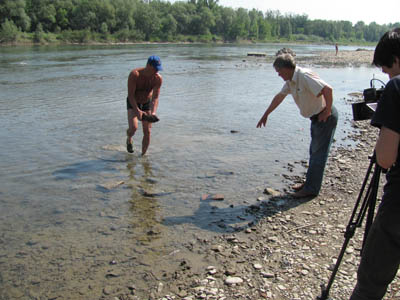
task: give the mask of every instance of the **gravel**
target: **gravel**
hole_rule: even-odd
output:
[[[207,299],[272,299],[309,300],[321,295],[321,285],[326,285],[331,275],[344,241],[344,235],[365,177],[378,133],[377,129],[370,126],[368,121],[349,121],[354,129],[346,138],[354,141],[354,147],[345,148],[333,146],[326,168],[323,187],[319,196],[312,199],[295,200],[290,195],[291,190],[289,186],[279,192],[270,187],[265,187],[264,193],[258,197],[258,204],[249,206],[247,212],[254,215],[256,221],[249,224],[246,228],[232,234],[217,235],[210,239],[199,237],[186,243],[186,253],[181,253],[182,260],[174,272],[164,274],[162,279],[154,281],[154,287],[145,297],[137,295],[135,289],[131,289],[131,293],[109,299],[154,299],[161,300],[180,299],[184,300]],[[348,299],[356,282],[356,273],[360,258],[359,254],[363,239],[364,227],[357,229],[354,236],[349,242],[329,294],[333,300]],[[372,60],[373,51],[340,51],[337,57],[333,51],[323,53],[311,58],[306,58],[308,64],[336,66],[351,65],[368,65]],[[400,281],[398,275],[389,288],[385,298],[389,300],[400,299]],[[296,163],[306,167],[306,161],[288,162],[288,175],[282,174],[287,179],[294,184],[302,180],[297,176],[290,175],[290,168]],[[381,176],[380,188],[384,183],[384,176]],[[378,195],[378,207],[381,195],[381,188]]]

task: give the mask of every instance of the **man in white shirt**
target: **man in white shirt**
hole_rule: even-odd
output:
[[[292,55],[287,53],[277,56],[273,65],[278,75],[286,82],[281,90],[273,99],[271,103],[258,123],[257,128],[265,127],[269,114],[273,111],[281,104],[288,94],[291,94],[300,111],[301,116],[311,119],[311,137],[309,167],[307,171],[305,183],[292,187],[297,191],[292,195],[296,198],[312,197],[318,195],[321,188],[324,170],[337,124],[338,118],[338,114],[336,109],[333,105],[333,88],[325,82],[315,73],[308,69],[297,67],[294,59]]]

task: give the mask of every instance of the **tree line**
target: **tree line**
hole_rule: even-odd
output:
[[[367,24],[361,21],[353,25],[350,21],[309,20],[307,15],[282,14],[278,11],[263,12],[255,9],[249,10],[242,8],[235,9],[219,5],[217,0],[190,0],[171,3],[163,0],[0,0],[0,42],[15,42],[21,40],[31,40],[35,42],[51,42],[55,41],[74,42],[104,41],[121,42],[185,42],[210,42],[214,41],[235,42],[243,40],[260,41],[295,41],[318,42],[377,42],[384,32],[394,27],[400,27],[400,23],[380,25],[374,22]]]

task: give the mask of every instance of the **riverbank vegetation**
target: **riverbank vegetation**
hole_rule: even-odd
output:
[[[249,11],[243,8],[235,9],[219,5],[217,0],[190,0],[171,3],[163,0],[0,0],[0,44],[29,43],[78,43],[103,42],[107,43],[128,42],[238,42],[242,41],[265,42],[281,42],[344,43],[355,43],[360,44],[377,42],[381,35],[389,29],[400,26],[400,23],[381,25],[374,22],[367,24],[361,21],[353,25],[350,21],[309,20],[307,15],[282,14],[278,11],[268,11],[264,12],[254,9]]]

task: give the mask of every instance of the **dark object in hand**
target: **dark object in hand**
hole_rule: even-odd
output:
[[[152,123],[158,122],[159,120],[159,118],[155,115],[149,115],[143,114],[142,117],[142,121],[146,121]]]

